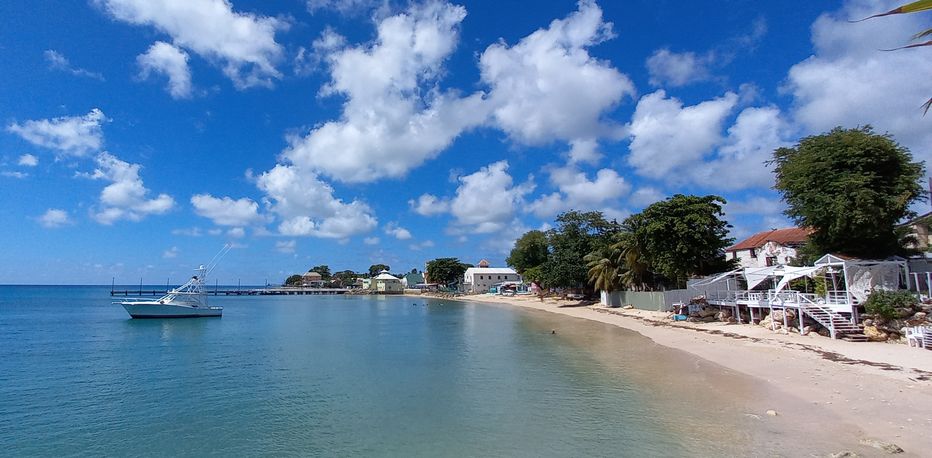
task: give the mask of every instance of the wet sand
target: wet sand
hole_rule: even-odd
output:
[[[606,309],[600,306],[577,306],[576,302],[548,299],[544,302],[529,296],[510,297],[478,295],[461,297],[456,300],[522,307],[537,317],[550,316],[542,320],[563,338],[590,346],[603,364],[631,367],[630,358],[650,359],[659,369],[677,367],[670,381],[661,373],[647,370],[629,375],[656,387],[657,402],[667,403],[666,409],[683,409],[689,419],[706,410],[709,424],[670,425],[672,430],[721,435],[723,440],[749,441],[752,448],[738,453],[762,456],[820,456],[849,449],[861,456],[882,456],[885,452],[860,444],[861,439],[876,439],[903,447],[907,456],[926,456],[932,448],[932,352],[895,344],[846,342],[817,336],[783,335],[757,326],[741,325],[674,323],[664,319],[665,314],[635,310]],[[567,317],[590,320],[636,332],[650,340],[645,345],[661,349],[620,348],[607,331],[593,333],[590,326],[584,335],[576,321]],[[766,414],[769,409],[777,412],[776,416]]]

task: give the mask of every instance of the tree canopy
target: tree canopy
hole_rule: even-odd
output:
[[[296,274],[290,276],[284,281],[283,285],[286,286],[292,286],[299,285],[302,283],[303,279],[304,278],[300,275]]]
[[[390,266],[383,264],[375,264],[370,266],[368,270],[370,277],[374,277],[378,275],[382,271],[386,271],[390,270]]]
[[[598,248],[607,244],[612,234],[617,233],[621,227],[616,221],[608,221],[601,212],[595,211],[585,212],[569,211],[556,216],[556,227],[546,232],[549,248],[548,261],[542,265],[540,274],[543,284],[552,287],[585,287],[588,283],[588,267],[584,257]]]
[[[537,230],[533,230],[526,233],[516,241],[514,246],[506,260],[507,264],[515,269],[518,273],[523,274],[529,269],[542,265],[547,261],[549,254],[547,236],[544,232]]]
[[[332,276],[328,265],[321,265],[310,268],[310,271],[314,272],[319,273],[324,281],[329,281]]]
[[[450,285],[459,282],[463,277],[468,265],[463,263],[457,258],[438,258],[428,262],[426,266],[428,278],[433,282],[445,285]]]
[[[887,135],[875,134],[870,126],[851,129],[836,128],[828,133],[804,138],[792,148],[779,148],[774,153],[776,187],[789,207],[784,213],[799,226],[813,228],[806,253],[838,253],[865,258],[882,258],[901,252],[902,248],[896,229],[897,223],[914,215],[909,206],[924,195],[918,180],[924,175],[924,164],[912,160],[910,152]]]

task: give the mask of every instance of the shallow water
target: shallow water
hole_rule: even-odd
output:
[[[613,327],[512,308],[405,297],[317,296],[211,298],[211,303],[225,306],[223,319],[131,320],[119,305],[111,305],[107,287],[4,287],[0,287],[0,449],[4,455],[137,455],[190,456],[216,455],[571,456],[698,456],[746,454],[751,440],[768,431],[741,422],[743,404],[715,395],[687,402],[675,395],[713,385],[722,370],[698,366],[682,355],[656,346],[639,335]]]

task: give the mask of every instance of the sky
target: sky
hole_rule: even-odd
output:
[[[904,15],[849,22],[898,5],[888,1],[752,1],[588,0],[500,1],[285,0],[274,2],[235,0],[100,0],[0,2],[0,284],[179,283],[227,243],[235,245],[214,273],[220,283],[266,284],[324,263],[336,270],[364,271],[380,262],[399,272],[423,267],[426,260],[451,256],[473,264],[483,258],[500,267],[517,237],[529,230],[551,228],[555,215],[571,209],[596,210],[618,220],[677,193],[723,195],[734,238],[788,224],[767,160],[774,149],[839,126],[873,125],[928,162],[932,153],[932,131],[919,106],[932,95],[932,56],[923,48],[888,52],[928,26],[930,15]]]

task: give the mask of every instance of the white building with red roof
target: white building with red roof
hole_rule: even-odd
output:
[[[740,268],[751,267],[764,267],[790,264],[797,256],[797,249],[805,244],[811,231],[810,229],[793,227],[793,228],[774,229],[757,233],[725,250],[728,258],[738,260]]]

